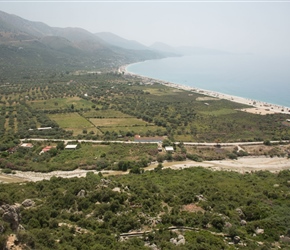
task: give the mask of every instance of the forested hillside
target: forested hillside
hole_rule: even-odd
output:
[[[44,181],[33,183],[1,185],[0,193],[1,217],[1,237],[0,244],[2,249],[8,234],[15,233],[18,239],[15,244],[25,249],[170,249],[278,249],[278,245],[283,249],[288,249],[290,237],[289,230],[289,187],[290,175],[288,170],[275,175],[268,172],[260,172],[244,175],[232,172],[214,172],[200,168],[195,168],[177,171],[157,169],[138,175],[133,174],[106,178],[100,175],[87,174],[86,178],[63,179],[54,177],[49,181]],[[132,232],[132,237],[128,234],[123,234]]]

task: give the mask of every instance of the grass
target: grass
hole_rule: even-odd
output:
[[[133,132],[135,134],[142,134],[142,133],[146,134],[146,132],[150,130],[151,131],[156,132],[158,130],[164,131],[165,129],[166,128],[161,128],[157,126],[118,126],[114,127],[107,127],[103,129],[103,130],[111,132],[115,131],[116,132],[120,131],[129,132]]]
[[[224,115],[234,114],[238,112],[237,111],[232,109],[228,109],[224,108],[225,109],[221,109],[212,111],[201,111],[200,113],[207,115],[211,115],[215,116]]]
[[[129,127],[136,126],[143,126],[148,125],[150,124],[140,119],[134,118],[105,118],[101,119],[97,118],[91,118],[90,120],[95,126],[102,127],[118,127],[131,126]]]
[[[93,110],[86,112],[83,113],[83,116],[87,118],[96,118],[100,117],[107,118],[128,118],[132,116],[122,113],[122,112],[110,109],[107,110]]]
[[[81,116],[77,113],[67,113],[65,114],[52,114],[48,115],[50,119],[55,121],[60,127],[66,130],[72,130],[74,135],[82,134],[83,130],[83,129],[87,129],[87,132],[93,131],[95,134],[99,134],[101,132],[96,128],[87,120],[83,117]]]
[[[78,97],[73,97],[69,98],[55,98],[47,100],[43,100],[31,101],[30,103],[31,107],[35,108],[36,109],[48,110],[63,109],[70,108],[72,104],[73,106],[74,104],[74,109],[89,108],[93,105],[93,103],[84,99],[82,99]]]

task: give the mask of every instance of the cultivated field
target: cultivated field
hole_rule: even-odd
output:
[[[78,97],[69,97],[67,98],[56,98],[45,100],[38,100],[29,102],[30,105],[35,109],[47,110],[64,109],[71,108],[72,104],[74,107],[74,109],[89,108],[93,105],[91,102],[84,99],[82,99]]]
[[[65,114],[52,114],[48,115],[50,119],[54,120],[60,127],[66,130],[68,130],[73,131],[73,135],[83,134],[82,133],[83,129],[87,129],[87,132],[93,131],[95,135],[100,133],[100,132],[95,126],[83,117],[81,116],[77,113],[67,113]]]

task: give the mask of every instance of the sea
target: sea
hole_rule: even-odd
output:
[[[232,54],[226,55],[200,55],[176,57],[172,57],[155,60],[150,60],[129,65],[126,70],[131,73],[186,86],[208,90],[235,96],[243,97],[249,99],[277,105],[290,108],[290,57],[276,56],[266,56],[247,54],[242,55]]]

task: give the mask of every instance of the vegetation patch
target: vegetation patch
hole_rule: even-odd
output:
[[[92,124],[87,120],[83,117],[78,114],[79,113],[73,112],[75,113],[55,114],[49,114],[48,117],[52,120],[53,120],[62,128],[69,131],[73,131],[73,135],[83,134],[83,132],[88,133],[92,130],[94,134],[97,134],[101,132]]]
[[[95,126],[102,127],[115,127],[122,126],[120,127],[129,126],[144,126],[148,123],[140,119],[134,118],[91,118],[90,120]]]
[[[228,115],[237,113],[237,111],[232,109],[218,109],[220,110],[208,111],[201,111],[202,114],[216,116],[224,115]]]
[[[128,118],[133,117],[129,115],[112,109],[107,109],[105,110],[93,110],[86,112],[82,113],[83,116],[87,118]]]
[[[79,97],[67,97],[65,98],[54,98],[46,100],[40,100],[30,101],[29,103],[32,108],[37,109],[46,110],[65,109],[76,109],[78,110],[91,108],[92,104],[90,101],[83,99]]]

